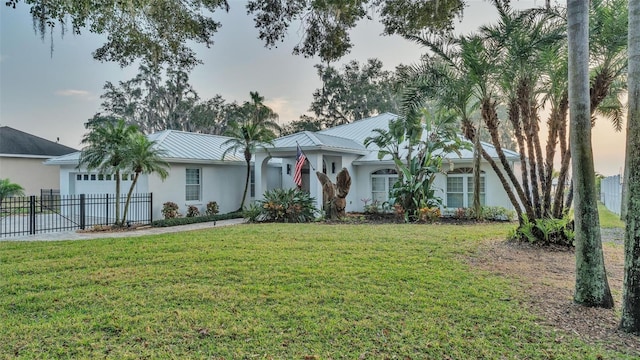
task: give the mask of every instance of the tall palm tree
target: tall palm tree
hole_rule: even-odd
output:
[[[164,151],[155,147],[155,141],[150,141],[146,136],[141,133],[133,133],[130,138],[127,147],[126,159],[123,168],[133,169],[134,175],[131,185],[128,192],[121,222],[123,226],[126,222],[130,202],[133,191],[138,181],[140,174],[144,173],[148,174],[157,173],[162,180],[166,179],[169,174],[167,170],[169,164],[161,158],[165,153]]]
[[[625,253],[625,268],[620,329],[626,332],[633,333],[640,335],[640,264],[637,257],[640,252],[640,121],[640,0],[629,0],[628,63],[628,83],[629,97],[628,101],[626,162],[628,186],[627,190],[629,195],[627,204],[628,208],[626,212]]]
[[[24,188],[20,185],[16,183],[12,183],[8,178],[5,179],[0,179],[0,207],[5,198],[16,196],[24,196]]]
[[[138,132],[138,128],[133,125],[128,125],[123,119],[115,121],[105,121],[89,126],[89,131],[83,138],[81,142],[84,146],[81,152],[78,168],[85,166],[88,171],[97,170],[101,173],[113,173],[116,181],[116,198],[115,221],[116,225],[120,224],[120,192],[121,178],[120,174],[127,157],[128,146],[128,142],[132,135]]]
[[[589,3],[582,0],[568,0],[567,5],[568,20],[569,90],[570,122],[570,147],[573,158],[572,165],[573,180],[575,191],[576,270],[576,279],[574,301],[579,304],[596,307],[613,308],[613,301],[607,279],[603,256],[595,189],[595,174],[591,144],[591,119],[589,85]]]
[[[247,166],[245,185],[242,199],[238,211],[243,210],[249,186],[251,167],[251,159],[257,148],[265,148],[269,145],[273,146],[273,141],[276,137],[276,133],[280,131],[280,127],[276,122],[278,115],[263,103],[264,97],[260,96],[257,92],[250,92],[251,101],[243,104],[241,111],[243,118],[236,122],[232,122],[225,134],[231,138],[223,143],[221,146],[227,146],[222,156],[223,161],[228,153],[242,152]]]

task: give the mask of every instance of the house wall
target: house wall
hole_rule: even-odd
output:
[[[347,211],[354,211],[361,212],[364,208],[364,203],[361,199],[372,199],[372,193],[371,174],[376,171],[383,169],[393,169],[394,165],[357,165],[355,172],[356,175],[352,190],[347,198]],[[513,210],[513,207],[496,174],[488,163],[482,163],[481,170],[485,172],[485,181],[486,187],[485,192],[486,202],[486,206],[499,206]],[[446,207],[446,174],[437,174],[433,186],[436,196],[440,197],[443,201],[443,207]],[[472,163],[456,163],[454,168],[471,167]],[[444,172],[450,170],[445,166]]]
[[[0,157],[0,179],[9,178],[11,182],[21,185],[25,190],[25,195],[39,195],[41,189],[60,189],[59,167],[55,166],[47,166],[42,163],[47,159],[43,158],[7,157]]]
[[[174,202],[179,205],[179,212],[184,215],[190,205],[197,206],[201,213],[205,213],[207,202],[216,201],[219,206],[219,210],[221,214],[235,211],[240,207],[245,183],[246,167],[232,164],[226,165],[194,164],[182,164],[172,163],[169,177],[163,181],[156,173],[149,176],[149,188],[153,195],[153,219],[161,219],[162,204],[169,201]],[[186,168],[196,168],[201,169],[201,199],[197,201],[186,201]],[[248,192],[246,204],[250,203],[251,199]]]
[[[246,173],[246,167],[232,164],[224,165],[171,163],[170,174],[164,181],[156,174],[141,174],[134,192],[144,193],[149,192],[153,193],[153,212],[152,216],[154,220],[163,218],[161,211],[163,203],[170,201],[178,204],[180,213],[185,215],[189,205],[197,206],[201,213],[205,212],[207,203],[211,201],[217,201],[221,213],[226,213],[237,210],[240,206]],[[72,165],[61,166],[59,178],[61,195],[78,194],[94,194],[115,193],[115,181],[97,181],[86,180],[77,181],[77,174],[87,174],[86,171],[78,170]],[[201,172],[201,201],[186,201],[186,168],[198,168]],[[130,187],[131,181],[121,181],[121,193],[126,194]],[[246,203],[249,203],[251,199],[248,193]]]

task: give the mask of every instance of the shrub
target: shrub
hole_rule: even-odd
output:
[[[381,204],[377,201],[375,200],[370,204],[365,203],[364,207],[363,207],[365,215],[366,214],[378,214],[382,212],[383,210]]]
[[[503,207],[495,206],[483,206],[482,209],[482,217],[484,220],[497,221],[513,221],[515,218],[515,211],[507,209]]]
[[[161,211],[165,219],[169,219],[176,218],[180,217],[180,213],[178,211],[179,208],[177,204],[173,202],[165,202],[163,205],[162,211]]]
[[[511,240],[524,241],[531,243],[545,246],[554,245],[569,247],[573,247],[575,237],[573,220],[566,216],[560,219],[548,218],[537,219],[532,223],[524,213],[522,223],[510,236]]]
[[[264,194],[264,199],[256,202],[257,206],[261,212],[255,217],[249,221],[270,222],[292,222],[296,223],[309,222],[314,220],[318,212],[314,205],[315,199],[305,192],[297,189],[276,189],[268,191]],[[252,209],[253,213],[258,210]]]
[[[243,211],[243,216],[250,222],[258,222],[258,218],[259,218],[262,212],[262,210],[261,206],[255,203],[251,203],[248,208]]]
[[[183,217],[170,218],[163,220],[159,220],[153,221],[151,225],[154,227],[167,227],[174,226],[191,224],[195,223],[208,222],[222,220],[241,218],[243,217],[243,214],[239,212],[232,212],[232,213],[213,215],[209,216],[187,217],[181,218]]]
[[[219,210],[219,207],[217,203],[218,202],[212,201],[208,203],[207,202],[206,211],[206,215],[214,215],[218,214]]]
[[[199,210],[196,206],[192,205],[191,204],[188,208],[186,216],[189,217],[196,217],[200,215],[200,211]]]
[[[424,222],[432,222],[438,220],[441,216],[441,212],[439,208],[440,207],[423,207],[418,210],[419,216],[418,220]]]
[[[488,221],[513,221],[515,218],[515,211],[507,209],[503,207],[495,206],[482,206],[481,213],[479,220]],[[442,216],[463,220],[473,220],[477,219],[473,208],[445,208],[442,214]]]

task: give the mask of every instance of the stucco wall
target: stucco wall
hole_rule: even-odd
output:
[[[60,189],[59,167],[55,166],[46,166],[42,163],[47,159],[41,158],[24,158],[0,157],[0,179],[9,178],[11,182],[21,185],[25,190],[25,195],[39,195],[41,189]]]
[[[246,167],[235,165],[177,164],[173,163],[171,166],[170,175],[164,182],[155,174],[149,175],[149,188],[153,195],[154,208],[153,215],[154,219],[162,218],[161,212],[162,204],[168,201],[175,202],[179,207],[179,212],[185,215],[189,205],[197,206],[201,213],[205,212],[207,202],[214,201],[218,202],[220,214],[237,210],[240,206],[245,183]],[[186,201],[186,168],[201,168],[201,201]],[[248,192],[246,204],[250,203],[251,199]]]
[[[372,197],[371,178],[371,174],[377,170],[386,169],[394,169],[394,165],[358,165],[356,168],[356,177],[355,186],[352,186],[352,192],[348,197],[348,211],[362,211],[364,206],[362,199],[369,199]],[[485,172],[485,181],[486,187],[485,192],[486,206],[500,206],[509,209],[514,209],[500,182],[498,177],[489,164],[483,163],[480,169]],[[443,199],[443,207],[446,207],[446,174],[438,174],[433,185],[434,190],[436,190],[435,195]],[[456,163],[454,168],[471,167],[472,163]],[[449,171],[446,165],[444,171]]]
[[[221,213],[227,213],[238,209],[242,198],[246,170],[244,166],[232,165],[190,164],[172,163],[169,177],[163,181],[157,174],[141,175],[135,190],[137,192],[153,192],[153,219],[161,219],[162,204],[170,200],[178,204],[180,213],[185,214],[189,205],[197,206],[203,214],[206,209],[206,204],[210,201],[217,201]],[[61,167],[59,180],[62,195],[83,193],[90,194],[115,193],[115,181],[75,181],[78,173],[85,174],[86,172],[77,169],[71,165]],[[201,169],[201,201],[186,201],[186,168],[196,168]],[[126,194],[132,181],[121,181],[121,193]],[[252,200],[248,193],[247,204]]]

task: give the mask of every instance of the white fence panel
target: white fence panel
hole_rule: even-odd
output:
[[[613,212],[618,215],[622,214],[621,213],[622,195],[622,189],[623,185],[622,182],[621,175],[617,175],[604,178],[601,182],[601,201],[605,206],[609,210]]]

